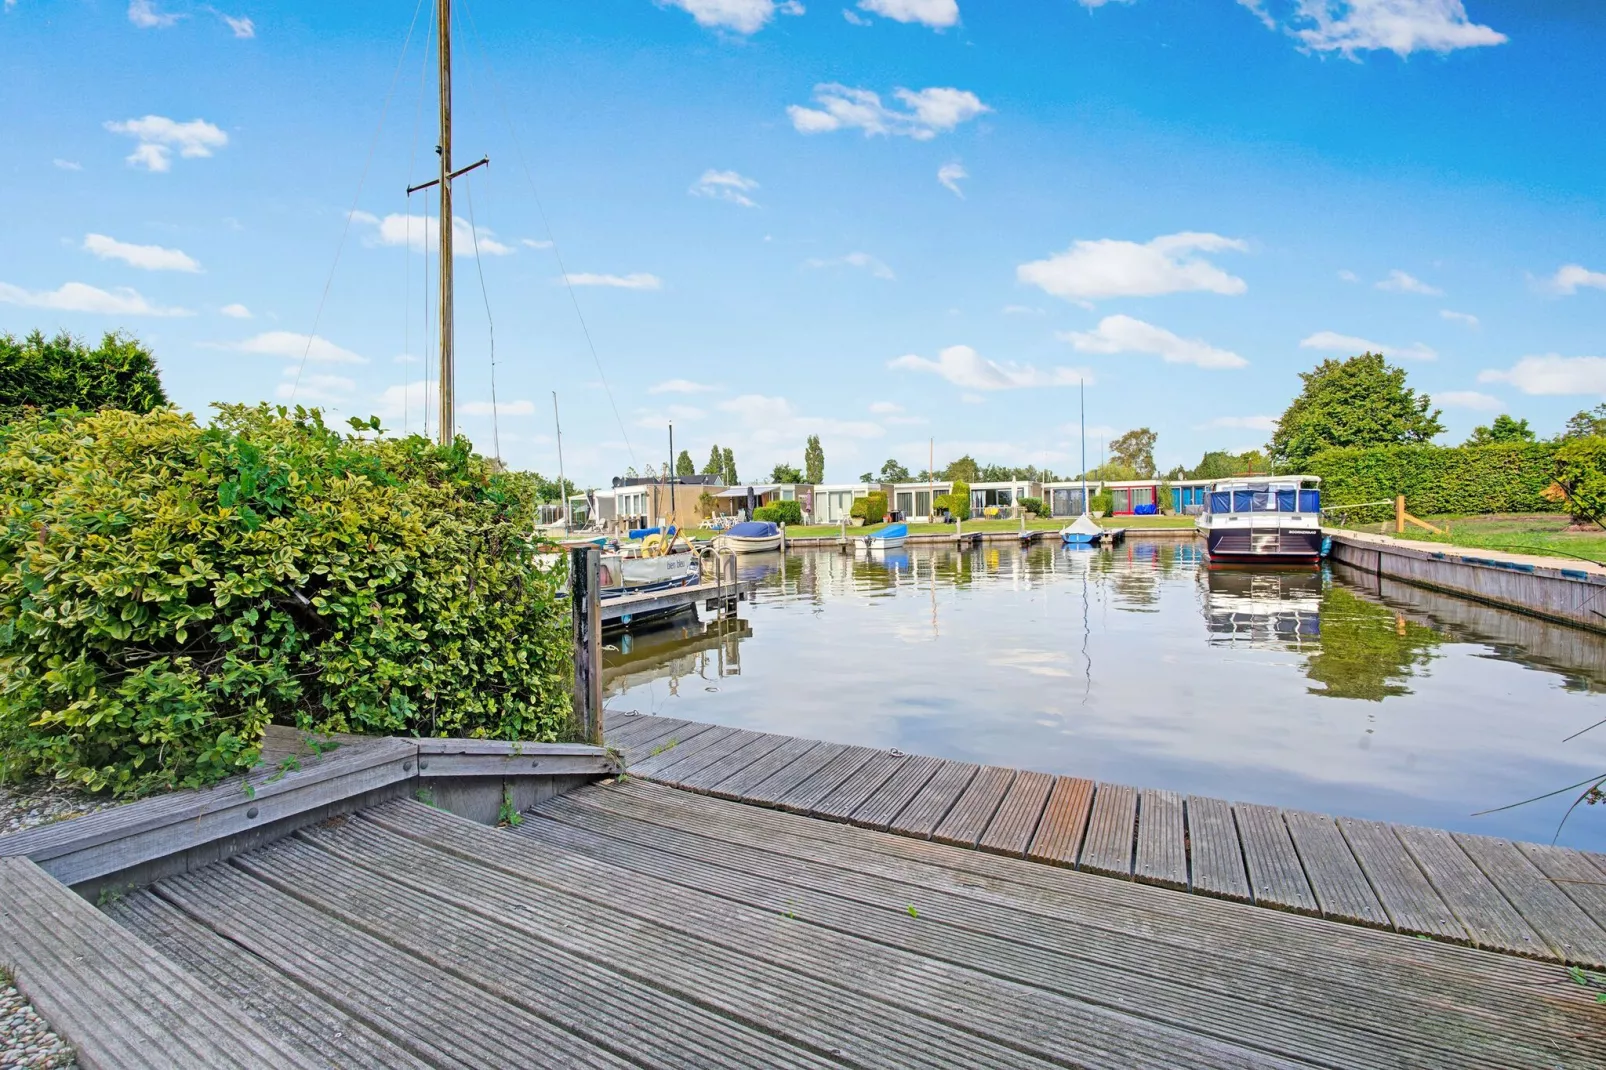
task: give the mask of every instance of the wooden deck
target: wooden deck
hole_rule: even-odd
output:
[[[1345,818],[1092,781],[824,743],[660,717],[613,714],[607,723],[608,742],[619,749],[631,776],[720,797],[911,837],[1314,917],[1587,968],[1606,969],[1606,856],[1550,846]]]

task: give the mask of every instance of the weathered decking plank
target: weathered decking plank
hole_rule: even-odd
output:
[[[955,805],[979,770],[977,764],[946,761],[941,763],[927,782],[911,800],[889,823],[889,829],[900,834],[928,840],[937,827]]]
[[[1606,935],[1576,903],[1507,840],[1466,834],[1453,834],[1457,843],[1531,926],[1565,962],[1583,965],[1606,961]]]
[[[743,769],[708,787],[709,792],[721,798],[742,799],[755,787],[819,746],[815,741],[790,737],[781,737],[781,743]]]
[[[1527,843],[1518,843],[1517,847],[1535,867],[1599,926],[1606,928],[1606,872],[1599,868],[1586,853],[1550,845]]]
[[[850,746],[815,773],[780,798],[779,807],[790,812],[813,813],[841,820],[878,788],[903,760],[902,756],[895,756],[869,748]]]
[[[1133,876],[1137,881],[1185,890],[1188,886],[1188,864],[1185,838],[1182,796],[1172,792],[1146,789],[1141,792],[1139,802],[1137,839]]]
[[[1406,850],[1390,826],[1380,822],[1341,818],[1338,824],[1394,928],[1401,933],[1432,936],[1461,943],[1471,942],[1466,931]]]
[[[983,833],[987,830],[1017,774],[1014,770],[995,766],[985,766],[980,769],[957,801],[932,834],[932,838],[940,842],[970,848],[976,847]]]
[[[1075,867],[1085,834],[1095,786],[1092,781],[1084,778],[1058,777],[1055,782],[1044,812],[1027,853],[1030,860],[1069,867]]]
[[[1447,831],[1410,826],[1396,826],[1394,831],[1441,899],[1465,929],[1475,946],[1543,958],[1549,952],[1545,942],[1507,901]]]
[[[679,785],[691,790],[706,791],[716,784],[744,770],[784,743],[788,737],[765,733],[756,735],[743,746],[689,774],[678,778]]]
[[[1235,802],[1232,808],[1238,825],[1254,901],[1258,904],[1300,913],[1318,914],[1319,907],[1307,881],[1289,833],[1281,814],[1276,808]]]
[[[821,743],[802,754],[761,782],[750,787],[743,795],[743,801],[763,805],[776,806],[784,798],[824,769],[847,750],[846,746],[839,744]]]
[[[692,722],[683,719],[650,715],[608,713],[605,718],[604,735],[607,742],[619,747],[627,746],[636,735],[645,732],[652,732],[664,726],[683,726]]]
[[[627,770],[631,776],[653,777],[662,769],[731,735],[736,730],[720,726],[706,726],[700,731],[693,731],[694,725],[688,725],[683,728],[663,733],[637,746],[646,748],[646,752],[628,762]]]
[[[1388,917],[1332,817],[1302,811],[1284,810],[1283,815],[1322,915],[1332,919],[1380,927],[1389,926]]]
[[[1031,844],[1056,779],[1045,773],[1021,772],[1013,780],[1006,795],[978,844],[981,850],[1022,858]]]
[[[1231,807],[1225,800],[1189,795],[1185,804],[1192,868],[1192,885],[1194,892],[1242,902],[1251,902],[1252,898],[1243,853]]]
[[[716,726],[693,737],[680,741],[674,746],[634,764],[629,771],[632,775],[672,783],[680,776],[699,769],[756,738],[756,733],[720,726]]]
[[[866,799],[845,816],[849,822],[861,826],[885,830],[890,823],[920,791],[942,763],[939,759],[927,756],[911,756],[900,759],[894,771]],[[820,812],[829,814],[832,810],[827,806],[821,806]]]
[[[1131,877],[1137,809],[1137,790],[1131,787],[1100,782],[1095,792],[1086,837],[1077,868],[1109,876]]]

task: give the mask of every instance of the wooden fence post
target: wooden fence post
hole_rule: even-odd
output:
[[[604,730],[601,685],[601,622],[599,600],[600,549],[595,544],[570,547],[570,594],[574,664],[573,712],[586,742],[599,746],[603,744]]]
[[[1405,496],[1401,494],[1396,496],[1395,505],[1395,512],[1396,534],[1403,534],[1405,530]]]

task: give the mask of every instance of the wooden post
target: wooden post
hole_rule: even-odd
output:
[[[1396,495],[1395,508],[1395,518],[1396,534],[1404,534],[1406,522],[1405,499],[1403,494]]]
[[[601,680],[601,623],[599,597],[600,550],[595,544],[570,547],[570,593],[574,663],[573,707],[575,719],[582,731],[583,741],[599,746],[603,744],[604,731]]]
[[[786,533],[786,524],[783,522],[778,525],[780,536],[780,549],[783,553],[787,548]]]

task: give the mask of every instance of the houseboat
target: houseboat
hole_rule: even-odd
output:
[[[1321,558],[1323,539],[1320,523],[1319,477],[1293,475],[1258,477],[1237,477],[1213,482],[1195,526],[1205,536],[1208,555],[1212,564],[1248,563],[1285,564],[1314,564]]]

